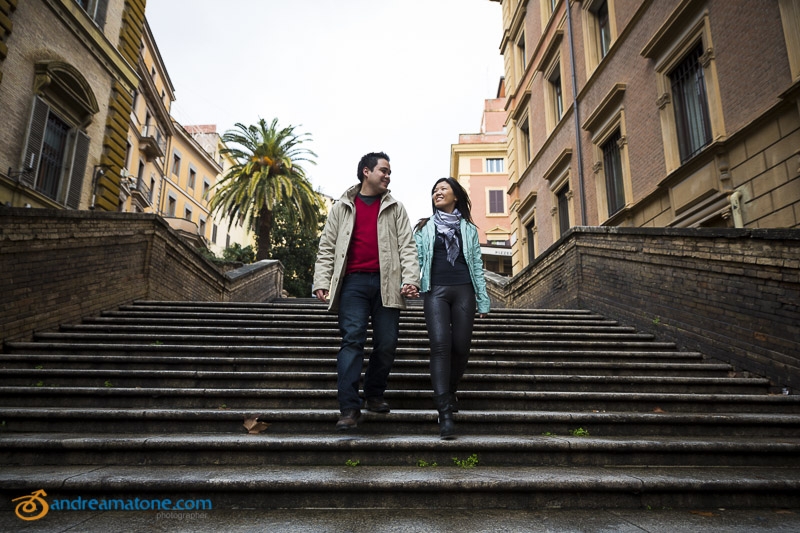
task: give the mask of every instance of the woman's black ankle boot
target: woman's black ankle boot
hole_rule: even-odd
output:
[[[446,394],[435,395],[433,399],[439,414],[438,420],[440,429],[440,439],[447,440],[454,438],[455,434],[455,430],[453,412],[453,407],[451,403],[451,395],[446,393]]]

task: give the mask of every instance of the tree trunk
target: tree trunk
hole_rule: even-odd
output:
[[[256,261],[258,261],[270,258],[270,248],[271,234],[273,222],[273,212],[265,207],[263,207],[259,215],[257,237],[256,235],[257,245]]]

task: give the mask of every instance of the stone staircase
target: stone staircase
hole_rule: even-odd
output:
[[[800,396],[779,394],[765,379],[735,372],[732,368],[584,310],[496,310],[476,323],[471,360],[459,394],[456,441],[439,441],[428,372],[428,343],[420,305],[403,312],[397,358],[386,395],[393,411],[388,416],[365,412],[356,433],[338,434],[333,430],[337,415],[335,361],[339,342],[336,318],[313,300],[280,300],[263,304],[171,302],[139,302],[52,332],[39,332],[31,342],[7,342],[0,356],[0,490],[7,510],[11,499],[43,488],[51,498],[196,498],[212,500],[214,508],[515,508],[800,507]],[[248,434],[242,423],[253,416],[268,425],[260,434]],[[464,461],[474,455],[479,463],[473,468],[459,468],[452,458]]]

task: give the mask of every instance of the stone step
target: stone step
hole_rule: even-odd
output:
[[[28,342],[6,342],[3,350],[8,353],[26,354],[71,353],[75,352],[88,353],[102,352],[107,355],[120,355],[135,357],[141,354],[158,354],[164,356],[192,355],[218,357],[255,354],[289,358],[306,357],[318,358],[325,353],[335,359],[339,346],[282,346],[278,345],[240,346],[226,346],[179,344],[173,345],[156,342],[149,344],[140,344]],[[470,352],[470,361],[516,360],[551,362],[579,361],[602,362],[627,362],[632,361],[650,363],[665,362],[702,361],[704,356],[697,352],[677,352],[673,343],[611,343],[610,347],[593,344],[587,350],[587,343],[582,343],[577,347],[553,347],[546,349],[504,349],[474,347]],[[397,351],[397,359],[429,357],[429,349],[418,347],[399,347]],[[547,345],[549,341],[541,341],[536,344],[540,347]],[[371,347],[366,347],[365,354],[371,354]]]
[[[248,389],[337,389],[337,372],[222,372],[179,370],[127,370],[73,369],[0,369],[0,382],[7,386],[62,387],[105,387]],[[467,373],[462,380],[460,390],[503,391],[624,392],[730,394],[763,394],[768,392],[769,380],[761,378],[676,377],[654,376],[615,376],[489,374]],[[430,374],[421,372],[413,373],[392,372],[389,379],[389,386],[401,390],[414,390],[424,388],[430,384]],[[335,361],[325,366],[335,368]]]
[[[640,467],[535,467],[529,466],[460,468],[453,466],[428,467],[364,466],[254,467],[248,466],[49,466],[8,466],[0,471],[0,503],[5,511],[12,508],[12,499],[45,489],[49,501],[80,498],[84,500],[99,499],[199,499],[215,509],[280,508],[481,508],[529,509],[534,508],[685,508],[732,507],[797,508],[800,504],[800,469],[783,467],[656,468]]]
[[[522,436],[459,435],[454,441],[442,443],[432,427],[430,434],[421,436],[345,436],[329,435],[297,436],[258,434],[181,434],[167,435],[133,433],[116,435],[76,433],[20,433],[0,435],[0,455],[3,465],[170,465],[345,466],[348,461],[358,461],[360,466],[418,466],[420,461],[445,467],[454,464],[452,457],[465,458],[475,454],[481,467],[523,466],[528,467],[563,466],[700,466],[713,467],[723,463],[728,467],[757,466],[771,467],[800,463],[800,438],[765,438],[743,437],[704,438],[668,437]]]
[[[266,318],[277,320],[310,320],[337,321],[337,314],[329,312],[324,309],[299,309],[286,311],[279,309],[259,309],[237,308],[233,309],[189,308],[174,309],[164,308],[153,308],[133,306],[122,306],[116,311],[107,311],[100,314],[104,317],[181,318],[242,319]],[[605,320],[604,316],[588,312],[567,311],[563,312],[521,313],[503,313],[494,311],[483,318],[476,317],[476,323],[499,324],[510,322],[516,324],[526,324],[534,321],[551,320],[569,320],[575,322]],[[401,311],[400,320],[424,322],[424,314],[422,310],[414,311]]]
[[[298,318],[294,320],[262,318],[255,317],[246,319],[220,318],[216,315],[206,318],[175,318],[173,314],[169,317],[128,317],[115,315],[111,316],[88,317],[82,320],[84,324],[95,325],[139,325],[143,326],[160,325],[227,327],[284,327],[338,328],[338,322],[335,315],[326,320]],[[473,327],[474,332],[500,330],[508,332],[548,329],[555,331],[560,329],[573,330],[602,327],[617,327],[619,323],[613,320],[583,320],[579,321],[562,319],[544,320],[535,319],[519,324],[512,320],[504,320],[502,324],[488,323],[476,323]],[[401,330],[425,330],[425,322],[423,317],[412,318],[401,316],[399,323]]]
[[[327,336],[319,335],[306,335],[288,336],[284,330],[283,335],[207,334],[193,334],[143,333],[42,332],[34,334],[34,340],[44,342],[97,342],[129,344],[133,343],[150,344],[157,341],[166,344],[198,344],[227,346],[268,344],[286,346],[317,346],[324,345],[339,348],[342,338],[336,333]],[[579,346],[612,347],[616,345],[651,346],[661,349],[676,347],[674,343],[646,343],[653,340],[653,336],[649,334],[628,333],[530,332],[523,335],[518,339],[510,339],[508,336],[490,339],[480,336],[473,339],[472,347],[477,348],[484,347],[505,348],[534,347],[542,345],[555,346]],[[426,334],[412,337],[402,335],[398,340],[398,346],[428,346],[430,342]]]
[[[0,405],[21,407],[30,406],[40,407],[55,406],[90,407],[100,405],[106,407],[175,408],[294,409],[301,408],[320,409],[336,404],[336,389],[249,389],[97,387],[1,386],[0,391]],[[502,391],[466,390],[458,394],[463,410],[603,410],[648,412],[658,409],[670,412],[746,412],[800,413],[800,396],[737,394],[590,392]],[[386,390],[385,397],[397,409],[423,409],[429,407],[431,390],[393,390]]]
[[[203,302],[181,301],[170,302],[166,301],[137,301],[130,305],[119,306],[119,310],[149,310],[162,311],[166,310],[178,312],[198,310],[202,311],[213,310],[223,312],[242,310],[250,312],[255,312],[275,310],[281,312],[297,311],[310,314],[317,313],[336,314],[327,312],[327,305],[317,303],[313,304],[299,303],[267,302],[262,303],[248,302]],[[584,309],[534,309],[512,308],[494,308],[489,315],[502,316],[570,315],[583,316],[591,315],[600,316],[591,311]],[[404,314],[422,314],[422,304],[400,311]]]
[[[61,325],[58,331],[74,333],[80,332],[97,333],[142,333],[150,335],[165,334],[264,335],[316,335],[326,337],[340,335],[337,324],[304,326],[295,322],[288,322],[270,327],[215,325],[200,320],[196,325],[169,325],[95,324]],[[635,328],[620,326],[592,326],[577,325],[573,326],[520,326],[513,329],[482,328],[473,331],[473,339],[484,338],[507,338],[510,331],[520,332],[526,337],[530,335],[535,336],[573,333],[602,335],[606,334],[635,333]],[[400,328],[400,338],[417,337],[428,339],[427,330],[421,326],[416,328]],[[372,335],[372,329],[368,328],[368,336]]]
[[[0,365],[8,369],[16,369],[40,367],[50,369],[62,368],[85,369],[178,370],[244,372],[314,372],[336,363],[332,358],[220,357],[166,356],[138,354],[134,359],[129,356],[60,354],[0,354]],[[658,376],[737,377],[731,365],[716,363],[668,363],[580,362],[492,361],[472,359],[467,366],[467,373],[502,373],[513,372],[518,375],[539,374],[601,375],[612,376]],[[399,359],[394,360],[393,372],[429,372],[429,361],[425,359]]]
[[[144,512],[137,510],[107,512],[103,510],[89,511],[50,512],[47,516],[49,531],[69,531],[79,527],[82,533],[105,533],[118,530],[121,523],[130,531],[155,531],[176,530],[200,532],[235,531],[252,531],[255,523],[260,531],[295,533],[352,531],[365,532],[390,531],[427,532],[461,531],[536,532],[611,532],[622,533],[707,531],[731,533],[776,532],[796,532],[797,511],[777,508],[733,509],[729,508],[695,509],[652,508],[630,509],[491,509],[477,507],[473,508],[437,509],[433,512],[428,508],[411,509],[361,508],[355,513],[345,509],[248,509],[246,513],[239,509],[222,509],[187,511]],[[0,531],[15,531],[21,521],[13,511],[0,515]]]
[[[787,437],[796,438],[800,436],[800,414],[747,413],[735,412],[691,413],[669,412],[660,409],[656,412],[608,411],[485,411],[461,409],[456,415],[457,428],[461,435],[524,436],[546,435],[570,436],[570,432],[580,429],[588,431],[591,436],[618,436],[641,437],[666,436],[689,437]],[[265,433],[273,435],[333,434],[339,409],[206,409],[148,408],[0,407],[0,418],[5,424],[0,431],[0,435],[18,432],[88,432],[108,434],[142,432],[163,434],[186,433],[236,434],[245,432],[243,420],[254,417],[270,425]],[[363,411],[359,426],[353,436],[370,435],[432,435],[437,431],[437,415],[430,402],[427,407],[416,410],[392,409],[391,413],[379,414]]]

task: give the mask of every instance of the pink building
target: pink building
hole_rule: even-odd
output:
[[[511,275],[511,224],[509,207],[515,199],[508,197],[508,176],[506,168],[506,156],[507,140],[505,130],[506,115],[505,106],[506,102],[504,81],[501,77],[497,93],[497,98],[485,100],[480,133],[459,134],[459,143],[451,146],[451,175],[465,188],[471,199],[473,221],[478,225],[485,269],[503,275]]]

